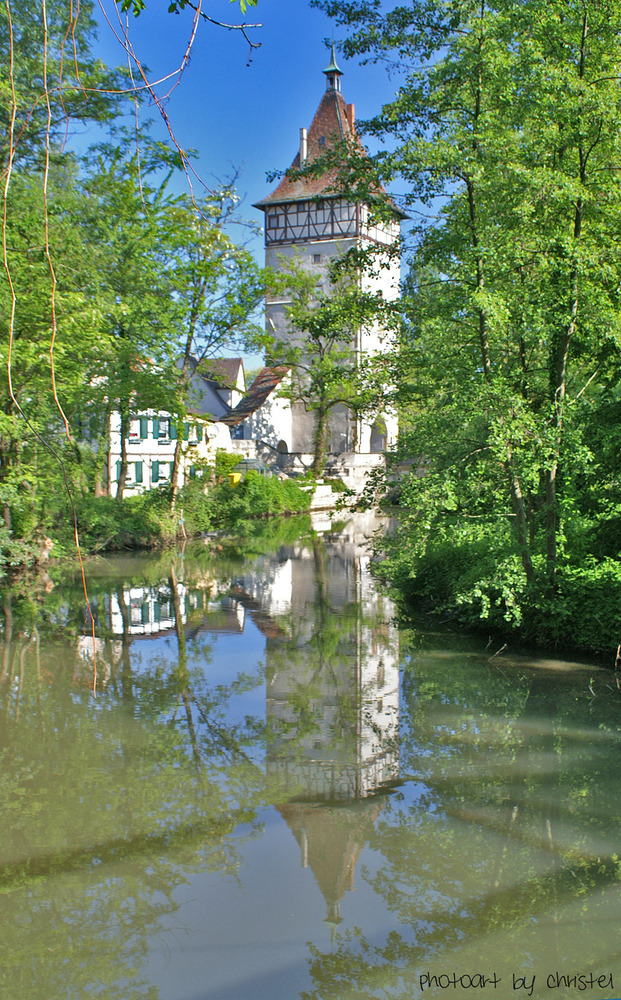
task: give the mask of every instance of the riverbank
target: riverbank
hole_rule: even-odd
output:
[[[584,533],[581,546],[576,545],[572,555],[564,554],[558,565],[554,586],[550,584],[544,555],[535,558],[533,578],[526,579],[511,527],[506,518],[462,524],[458,519],[430,527],[424,518],[402,510],[395,533],[384,540],[378,573],[400,596],[405,605],[461,630],[482,633],[501,642],[518,643],[542,649],[596,655],[610,664],[618,663],[621,638],[621,561],[614,557],[614,546],[597,549]]]
[[[211,532],[249,531],[253,522],[270,517],[282,517],[309,512],[313,503],[314,485],[305,481],[262,476],[250,470],[240,482],[232,483],[226,475],[207,487],[202,479],[191,480],[179,493],[175,510],[171,511],[171,494],[169,485],[121,500],[110,497],[79,496],[74,498],[62,497],[57,510],[49,510],[44,520],[28,534],[21,537],[4,529],[0,536],[0,571],[22,569],[75,555],[75,527],[83,554],[166,547],[180,540],[199,537]]]

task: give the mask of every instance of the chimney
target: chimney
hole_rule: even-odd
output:
[[[300,166],[304,165],[307,159],[308,148],[307,139],[307,128],[300,128],[300,148],[299,150]]]
[[[355,124],[355,105],[353,103],[346,105],[346,110],[347,120],[349,124],[351,132],[353,132]]]

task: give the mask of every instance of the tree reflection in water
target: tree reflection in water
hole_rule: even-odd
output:
[[[156,998],[160,989],[143,971],[149,949],[161,947],[179,905],[180,888],[205,872],[236,881],[253,840],[271,835],[263,822],[270,805],[291,833],[317,899],[323,897],[332,947],[310,946],[308,1000],[420,996],[420,972],[605,971],[619,959],[614,930],[619,921],[619,785],[612,759],[619,740],[619,691],[594,669],[562,675],[517,659],[489,660],[477,644],[422,632],[397,633],[391,604],[372,587],[366,553],[354,534],[296,537],[289,523],[280,539],[245,538],[241,546],[254,553],[243,561],[233,544],[150,557],[102,563],[90,582],[97,623],[98,698],[91,697],[92,646],[81,602],[79,578],[22,582],[2,594],[4,642],[0,655],[0,753],[2,980],[6,995],[48,1000],[71,997]],[[367,887],[392,920],[387,932],[371,931],[347,894],[355,883]],[[216,637],[240,640],[252,630],[259,646],[223,671],[215,658]],[[399,646],[412,654],[402,674],[400,705]],[[550,991],[577,1000],[575,989]],[[536,996],[547,995],[543,975]]]
[[[262,831],[257,810],[272,802],[302,840],[336,926],[340,896],[351,883],[354,865],[380,806],[371,796],[379,784],[394,777],[397,759],[394,744],[387,754],[381,747],[383,707],[370,705],[362,653],[368,644],[374,689],[384,687],[396,711],[396,656],[374,631],[376,616],[361,609],[360,574],[343,559],[327,578],[325,545],[315,539],[310,563],[303,548],[281,549],[269,589],[268,557],[245,566],[232,554],[218,563],[208,551],[142,561],[106,563],[90,583],[97,627],[98,698],[91,697],[92,641],[86,633],[78,580],[66,580],[43,596],[34,580],[5,591],[1,687],[4,722],[1,731],[0,807],[6,834],[0,845],[0,876],[4,980],[11,995],[46,998],[98,995],[128,999],[158,995],[139,972],[150,940],[175,909],[175,890],[198,871],[236,876],[244,843]],[[224,684],[209,681],[210,635],[241,631],[247,613],[266,642],[267,708],[259,714],[232,718],[230,703],[264,683],[264,668],[237,672]],[[295,567],[289,592],[278,590],[278,568],[289,562]],[[286,683],[293,700],[289,711],[281,682],[288,648],[292,650]],[[338,810],[317,805],[332,795],[341,801]],[[305,805],[300,798],[311,775],[313,784]]]
[[[599,680],[598,734],[592,732],[593,704],[585,671],[580,686],[518,659],[502,668],[480,656],[443,656],[420,636],[415,665],[405,670],[402,713],[409,721],[402,731],[401,770],[406,790],[415,778],[417,792],[391,797],[369,841],[384,860],[370,882],[396,917],[395,928],[381,941],[369,940],[359,927],[344,934],[330,953],[311,945],[312,989],[302,993],[303,1000],[388,997],[396,1000],[445,995],[449,988],[421,988],[421,974],[497,974],[502,976],[501,996],[514,996],[512,974],[536,976],[535,995],[573,998],[584,995],[573,975],[615,973],[613,988],[594,990],[601,998],[618,996],[620,956],[614,930],[621,916],[619,842],[620,788],[609,757],[619,738],[619,696],[603,675]],[[480,995],[478,990],[456,987],[455,996]],[[557,986],[556,971],[567,978]]]

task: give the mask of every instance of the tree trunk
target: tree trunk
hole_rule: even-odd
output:
[[[179,387],[185,397],[190,369],[193,343],[199,316],[199,308],[205,288],[204,281],[197,292],[193,301],[189,319],[188,327],[182,363],[179,370]],[[183,421],[177,421],[177,439],[175,449],[171,479],[172,492],[171,499],[171,514],[175,513],[177,499],[179,488],[180,469],[182,453],[183,429]]]
[[[129,412],[122,408],[121,413],[120,436],[121,434],[121,452],[119,477],[116,497],[119,502],[123,501],[124,489],[126,483],[128,467],[127,454],[127,441],[129,433],[130,419]]]
[[[516,531],[522,564],[529,584],[533,577],[533,566],[529,541],[527,510],[519,479],[513,472],[509,462],[505,467],[511,494],[515,516]]]
[[[314,439],[314,456],[311,469],[314,479],[320,478],[323,472],[326,458],[327,446],[328,425],[329,409],[322,407],[316,411],[316,421]]]
[[[550,391],[553,407],[553,425],[555,434],[554,449],[550,465],[545,474],[546,494],[546,553],[548,584],[552,593],[556,586],[557,558],[558,506],[556,484],[560,458],[569,349],[577,328],[579,296],[579,272],[576,256],[569,275],[569,323],[553,343],[550,361]],[[575,203],[573,222],[573,240],[577,250],[581,238],[584,208],[583,198],[578,196]],[[585,11],[583,22],[578,76],[581,80],[584,76],[587,51],[588,17]],[[586,186],[588,153],[580,143],[578,148],[579,160],[579,183]]]
[[[546,500],[546,554],[548,583],[552,591],[556,584],[557,558],[558,506],[556,483],[561,451],[568,357],[570,345],[577,328],[579,279],[578,268],[574,266],[571,275],[570,321],[553,346],[554,354],[551,359],[551,378],[550,391],[553,407],[554,449],[550,465],[545,474]],[[583,206],[582,198],[577,200],[574,221],[574,239],[579,240],[582,226]]]
[[[178,497],[182,453],[183,431],[183,421],[177,420],[177,437],[175,447],[172,473],[171,478],[171,486],[172,490],[171,501],[171,513],[174,514],[176,509],[177,495]]]

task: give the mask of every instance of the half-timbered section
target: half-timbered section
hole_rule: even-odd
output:
[[[266,209],[265,226],[265,245],[303,241],[332,239],[355,238],[360,235],[360,207],[339,198],[326,198],[314,200],[302,200],[298,202],[284,203]]]

